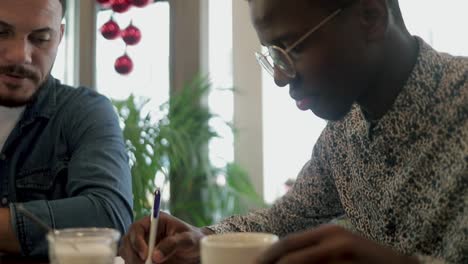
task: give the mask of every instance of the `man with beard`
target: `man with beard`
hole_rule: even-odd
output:
[[[128,159],[117,117],[109,100],[86,88],[74,88],[63,85],[50,74],[64,30],[62,21],[66,0],[0,0],[0,252],[27,255],[47,255],[47,245],[44,231],[17,209],[20,204],[51,227],[57,229],[75,227],[110,227],[124,232],[132,220],[131,180]]]
[[[197,228],[163,213],[159,223],[157,244],[151,258],[158,263],[197,263],[199,259],[199,241],[205,235],[227,232],[269,232],[277,234],[283,238],[260,256],[257,263],[463,263],[468,263],[468,59],[437,52],[420,38],[412,36],[406,29],[397,0],[249,0],[252,21],[261,43],[269,52],[256,55],[262,66],[272,74],[278,86],[289,86],[290,94],[300,110],[309,110],[329,121],[314,148],[311,160],[302,169],[293,188],[270,208],[253,212],[244,216],[233,216],[211,227]],[[142,263],[149,250],[145,240],[149,231],[149,219],[145,218],[133,225],[123,241],[120,253],[129,263]],[[333,219],[344,215],[348,218],[351,230],[328,224]]]

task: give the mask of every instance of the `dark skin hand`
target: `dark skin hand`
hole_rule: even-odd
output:
[[[415,258],[402,255],[399,253],[365,238],[352,233],[336,225],[323,225],[318,228],[295,234],[286,237],[275,244],[259,257],[257,264],[280,264],[319,263],[376,263],[380,264],[393,263],[420,263]]]
[[[257,264],[268,264],[331,263],[376,263],[380,264],[393,263],[419,263],[416,258],[403,255],[389,248],[357,235],[335,225],[324,225],[317,228],[288,236],[276,243],[258,258]],[[158,231],[157,245],[152,255],[153,263],[199,263],[200,259],[199,252],[199,242],[201,238],[212,233],[209,229],[193,227],[165,213],[161,213]],[[129,232],[123,238],[119,253],[127,263],[136,264],[144,263],[148,252],[147,242],[150,228],[150,218],[146,217],[133,224]]]
[[[199,242],[201,238],[207,235],[212,234],[211,230],[204,228],[198,228],[190,225],[161,211],[158,226],[158,231],[155,248],[152,254],[153,263],[185,263],[189,264],[194,263],[199,263],[200,259],[199,250]],[[137,264],[141,264],[145,262],[148,254],[148,241],[150,226],[150,218],[146,217],[133,223],[129,231],[123,238],[119,251],[119,255],[124,259],[126,263]]]

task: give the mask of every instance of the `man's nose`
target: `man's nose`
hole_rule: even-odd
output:
[[[291,80],[285,73],[276,67],[274,69],[274,75],[273,75],[276,85],[280,87],[284,87],[284,86],[288,85]]]
[[[30,64],[32,61],[32,50],[33,48],[27,39],[23,39],[17,38],[19,39],[12,39],[6,43],[4,43],[7,47],[4,51],[3,57],[6,62],[7,63],[15,65],[26,64]]]

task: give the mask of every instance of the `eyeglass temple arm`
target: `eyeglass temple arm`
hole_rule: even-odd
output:
[[[337,15],[342,11],[342,9],[338,9],[327,17],[321,22],[305,34],[299,39],[295,42],[289,47],[285,50],[288,53],[293,49],[300,43],[310,36],[313,33]]]

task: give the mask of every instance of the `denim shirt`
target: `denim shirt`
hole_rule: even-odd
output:
[[[58,229],[76,227],[106,227],[113,228],[125,233],[132,220],[132,191],[130,170],[122,133],[117,117],[110,101],[103,96],[87,88],[74,88],[63,85],[51,76],[40,89],[35,100],[27,106],[23,115],[9,136],[0,154],[0,199],[1,207],[10,207],[12,225],[20,242],[22,255],[47,256],[47,244],[44,231],[16,210],[19,203],[50,226]]]

